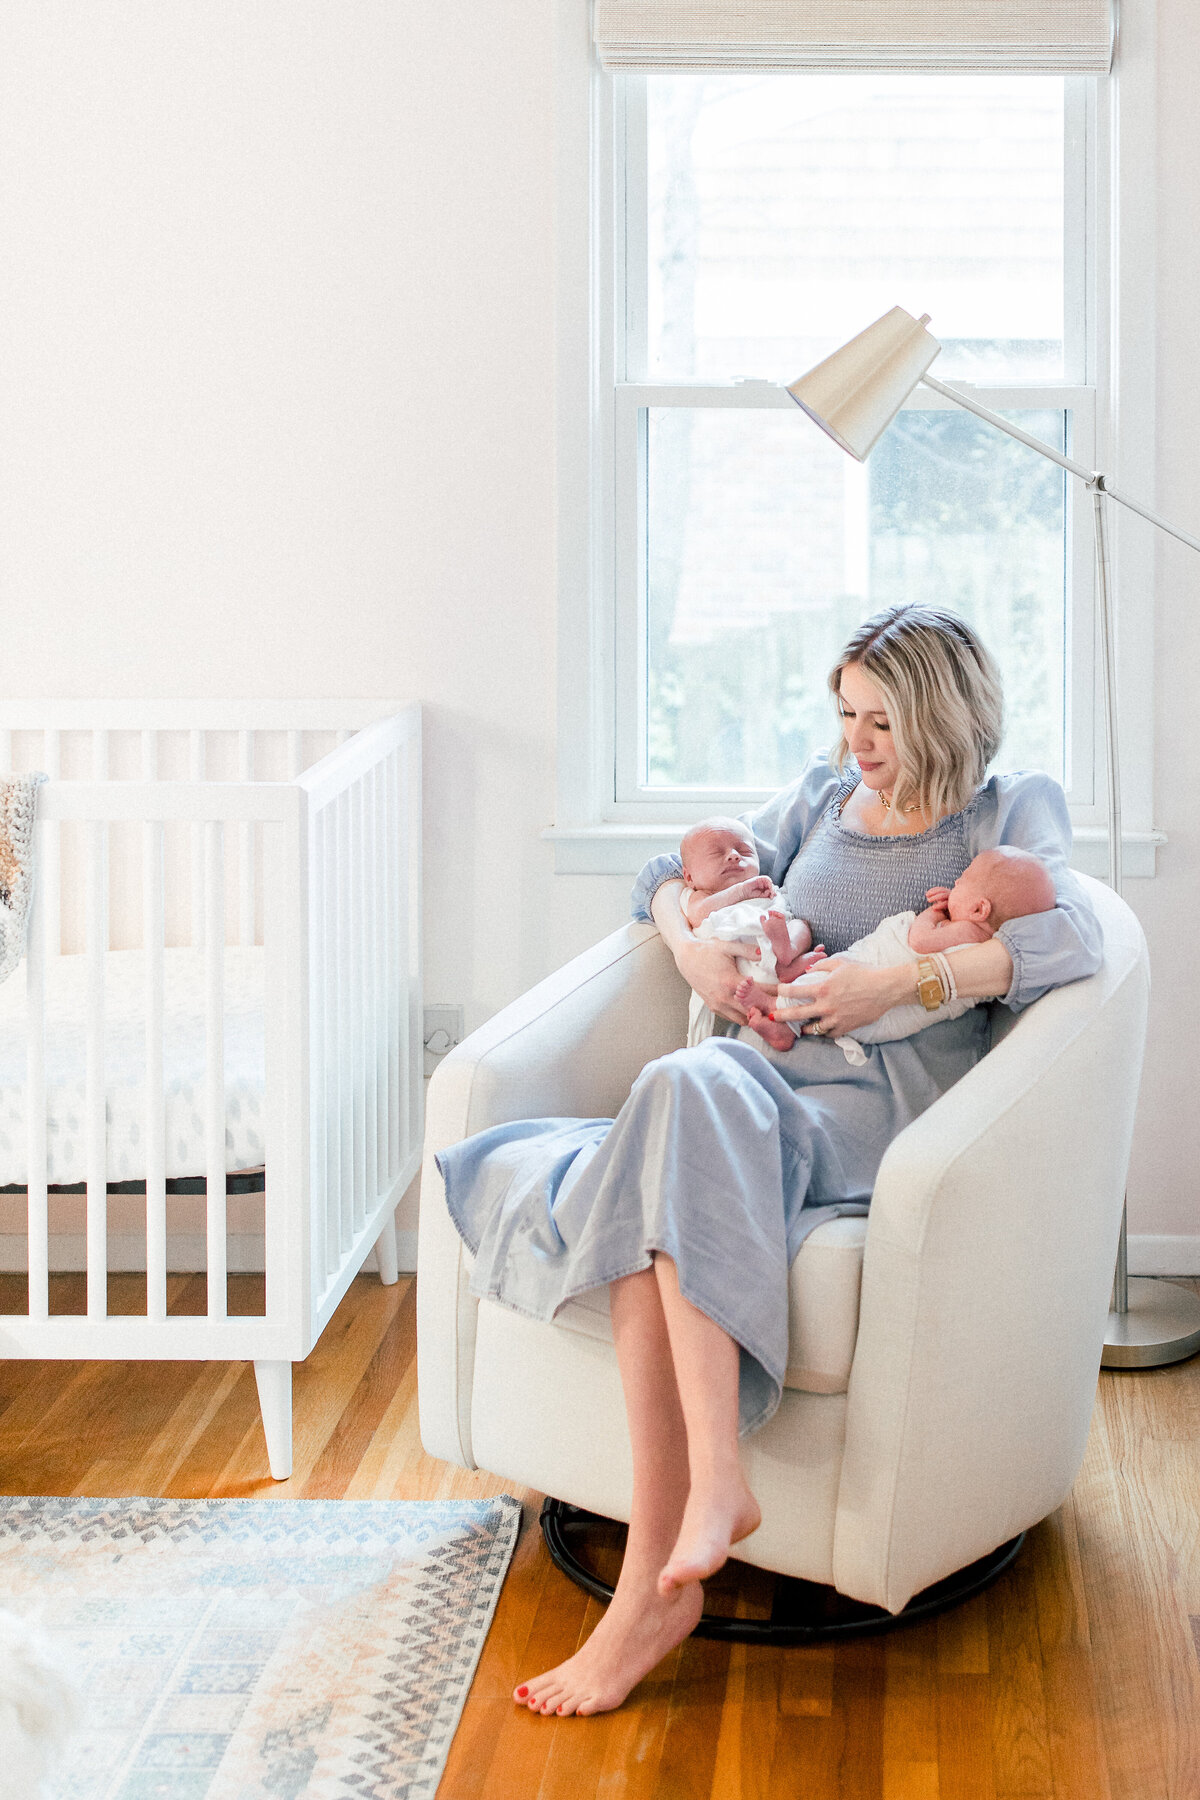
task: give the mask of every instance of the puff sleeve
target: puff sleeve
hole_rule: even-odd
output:
[[[1081,884],[1068,865],[1072,836],[1065,797],[1059,784],[1043,773],[1024,772],[990,778],[971,809],[969,840],[972,856],[1003,844],[1032,852],[1047,864],[1055,881],[1057,904],[1053,911],[1011,920],[996,933],[1013,958],[1013,982],[1001,1001],[1014,1011],[1026,1007],[1052,988],[1093,974],[1100,964],[1102,947],[1101,929]]]

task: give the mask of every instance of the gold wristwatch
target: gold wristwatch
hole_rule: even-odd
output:
[[[922,958],[918,962],[917,996],[925,1009],[931,1011],[938,1010],[947,998],[941,976],[934,961],[930,958]]]

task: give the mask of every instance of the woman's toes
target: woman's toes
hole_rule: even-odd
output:
[[[664,1598],[669,1598],[679,1590],[702,1578],[702,1574],[696,1573],[689,1564],[671,1559],[660,1572],[657,1581],[657,1592]]]

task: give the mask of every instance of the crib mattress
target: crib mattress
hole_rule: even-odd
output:
[[[170,1178],[205,1174],[205,976],[203,951],[173,947],[164,952],[165,1173]],[[141,950],[109,951],[105,969],[105,1054],[108,1181],[139,1180],[146,1177],[145,956]],[[86,1179],[86,1018],[87,958],[70,954],[47,962],[45,974],[45,1052],[48,1182],[69,1184]],[[224,995],[225,1131],[226,1170],[248,1169],[264,1163],[263,1105],[264,1083],[263,948],[229,946],[225,952]],[[0,1185],[26,1184],[28,1172],[26,982],[23,967],[0,987]]]

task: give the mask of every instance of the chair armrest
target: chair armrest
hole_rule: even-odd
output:
[[[1010,1035],[888,1147],[874,1191],[864,1257],[859,1333],[848,1391],[846,1437],[834,1546],[834,1576],[840,1591],[896,1611],[925,1586],[991,1550],[1062,1504],[1083,1458],[1103,1343],[1145,1033],[1149,969],[1141,929],[1121,900],[1089,882],[1105,932],[1105,962],[1095,977],[1052,991],[1020,1017]]]
[[[644,1064],[681,1046],[686,1039],[688,990],[655,926],[632,922],[597,944],[503,1010],[449,1054],[434,1073],[427,1098],[418,1246],[418,1385],[422,1443],[431,1455],[473,1468],[470,1426],[476,1303],[469,1291],[469,1258],[448,1213],[434,1153],[489,1126],[521,1118],[550,1116],[615,1117]]]

